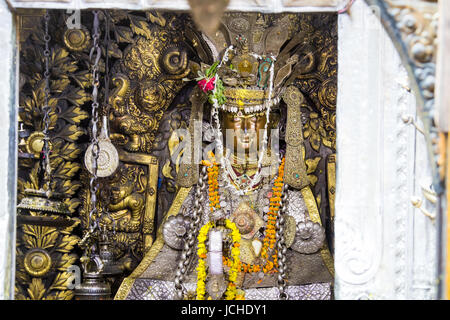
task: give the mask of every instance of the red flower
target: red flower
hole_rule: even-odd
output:
[[[207,93],[208,91],[212,91],[214,88],[215,84],[215,77],[214,77],[210,79],[203,79],[198,82],[198,84],[200,88],[203,92]]]

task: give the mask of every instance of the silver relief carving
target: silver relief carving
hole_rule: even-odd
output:
[[[294,241],[292,245],[292,249],[300,253],[310,254],[316,252],[323,246],[325,238],[325,229],[319,224],[311,221],[308,221],[297,224],[297,230]]]
[[[166,244],[170,247],[177,250],[182,250],[184,243],[184,239],[190,226],[191,221],[189,218],[185,217],[181,214],[174,216],[170,216],[165,223],[162,230],[163,238]]]
[[[339,16],[340,34],[339,79],[353,78],[352,84],[341,80],[338,85],[337,129],[339,133],[337,142],[338,156],[336,215],[335,225],[336,299],[436,299],[436,230],[433,220],[423,214],[411,204],[411,195],[420,195],[420,178],[428,178],[428,185],[432,184],[431,164],[427,159],[426,138],[412,126],[407,126],[402,120],[403,114],[419,114],[420,110],[416,111],[416,99],[409,89],[411,81],[398,53],[387,33],[376,16],[370,18],[370,8],[362,2],[355,2],[352,9],[353,22],[344,15]],[[423,1],[385,1],[401,33],[420,81],[420,92],[430,104],[432,99],[434,58],[428,54],[433,52],[433,13],[419,10],[430,7],[431,3]],[[359,65],[359,72],[366,67],[368,72],[358,75],[341,67],[350,61]],[[435,206],[424,199],[427,212],[434,213]],[[347,46],[351,47],[352,55],[347,57]],[[416,117],[419,127],[427,127]],[[351,39],[345,31],[352,29]],[[344,103],[357,99],[358,103]],[[354,92],[360,92],[361,96],[355,97]],[[346,122],[346,117],[352,117],[351,122]],[[356,62],[355,56],[364,57]],[[369,46],[378,43],[378,48]],[[359,22],[360,16],[367,17]],[[376,22],[368,25],[370,19]],[[369,52],[377,52],[375,56]]]
[[[174,283],[170,281],[166,281],[145,279],[137,279],[127,299],[140,300],[172,300],[175,296],[175,290]],[[312,284],[296,286],[287,286],[286,291],[290,298],[294,300],[327,300],[331,299],[331,283],[315,283],[317,284]],[[246,296],[246,300],[277,300],[279,293],[278,288],[274,287],[269,288],[254,288],[245,290]],[[186,290],[194,294],[196,287],[195,283],[185,283]]]

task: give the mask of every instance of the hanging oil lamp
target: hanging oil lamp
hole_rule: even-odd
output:
[[[111,248],[113,244],[107,234],[106,227],[103,231],[100,236],[99,247],[99,255],[104,265],[102,272],[101,272],[103,276],[108,277],[120,274],[123,271],[119,264],[115,261],[113,252],[112,252]]]
[[[86,167],[91,174],[90,185],[90,202],[89,223],[88,230],[79,245],[85,249],[82,259],[83,269],[83,282],[75,288],[76,299],[81,300],[101,300],[110,299],[111,291],[109,283],[106,281],[105,277],[121,273],[121,271],[114,261],[113,254],[110,249],[111,245],[107,233],[106,228],[100,230],[100,218],[97,207],[97,191],[99,187],[98,177],[105,177],[112,174],[115,170],[118,164],[118,154],[114,147],[108,140],[107,125],[107,117],[103,116],[102,134],[98,135],[99,106],[98,99],[99,80],[98,63],[101,57],[101,50],[99,44],[100,33],[99,30],[99,11],[93,11],[94,16],[93,33],[93,47],[90,54],[91,61],[93,61],[92,74],[93,83],[92,102],[92,130],[91,143],[86,152],[85,157],[85,163]],[[113,168],[105,170],[101,162],[105,151],[115,159]],[[107,44],[106,51],[105,101],[107,101],[108,92],[108,46]],[[106,32],[105,41],[109,44],[109,19],[107,14],[105,15],[106,27]],[[105,149],[105,143],[109,148]]]
[[[38,223],[39,221],[44,223],[45,217],[50,214],[57,214],[65,216],[70,214],[67,205],[62,201],[64,194],[59,194],[51,190],[51,169],[49,156],[50,154],[49,132],[51,107],[49,106],[50,92],[50,85],[49,87],[50,78],[49,61],[51,52],[49,48],[49,43],[51,38],[48,31],[48,24],[50,16],[47,11],[44,16],[45,26],[45,34],[44,38],[45,46],[44,52],[45,62],[45,67],[44,78],[45,84],[44,91],[43,122],[44,128],[43,133],[43,145],[39,160],[40,164],[38,172],[38,189],[24,189],[25,196],[17,207],[19,212],[19,220],[28,223],[33,222]],[[25,213],[31,211],[35,212],[39,214],[28,215]]]
[[[50,16],[47,11],[44,16],[45,28],[45,34],[44,38],[45,46],[44,52],[45,64],[45,71],[43,75],[44,85],[44,101],[42,109],[44,113],[42,121],[44,129],[40,134],[42,135],[42,142],[39,159],[39,166],[37,176],[37,182],[34,189],[26,189],[20,203],[17,207],[18,211],[17,218],[18,225],[27,226],[43,226],[58,229],[64,229],[73,226],[78,220],[69,217],[70,213],[67,206],[63,201],[65,195],[56,193],[51,189],[51,175],[52,173],[49,156],[50,152],[49,137],[50,108],[49,103],[50,92],[49,81],[50,76],[49,63],[50,52],[49,47],[50,37],[48,33],[48,24]],[[54,264],[52,252],[49,248],[30,248],[24,254],[23,264],[26,271],[31,277],[44,277],[51,271]],[[19,138],[23,139],[19,142],[19,147],[24,147],[24,139],[30,135],[28,130],[23,128],[23,124],[19,117]],[[34,154],[22,152],[18,155],[24,158],[34,159]]]
[[[109,137],[109,133],[108,116],[110,111],[109,98],[109,63],[110,25],[110,15],[105,10],[105,35],[104,39],[106,56],[105,57],[105,74],[104,81],[105,91],[102,112],[102,123],[100,133],[98,138],[99,156],[99,161],[97,161],[97,176],[104,178],[112,175],[117,170],[119,163],[119,158],[118,151],[112,143]],[[104,266],[102,273],[105,277],[112,276],[122,273],[122,270],[114,259],[114,255],[112,249],[113,244],[110,239],[105,225],[99,238],[99,255],[103,262]],[[88,156],[94,154],[89,149],[93,144],[91,145],[86,152],[85,163],[87,168],[89,168],[88,162],[94,163],[92,161],[88,161]],[[108,200],[104,198],[103,205]],[[106,204],[103,212],[106,212]]]

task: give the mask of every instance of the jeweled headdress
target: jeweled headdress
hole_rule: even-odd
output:
[[[275,18],[261,15],[257,16],[253,14],[232,13],[224,15],[221,26],[214,35],[202,35],[203,39],[207,44],[215,62],[226,60],[216,71],[217,75],[221,80],[223,100],[219,107],[226,111],[236,113],[240,112],[247,113],[263,112],[268,107],[273,107],[278,105],[282,91],[288,81],[293,79],[292,74],[301,72],[312,63],[312,56],[302,57],[298,50],[303,38],[300,34],[295,34],[298,16],[294,15],[283,15]],[[224,57],[225,53],[229,57]]]

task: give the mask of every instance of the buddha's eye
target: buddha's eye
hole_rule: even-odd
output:
[[[234,117],[233,121],[236,122],[240,122],[241,120],[241,118],[239,117]]]
[[[257,118],[258,117],[255,116],[251,117],[250,121],[251,119],[251,122],[256,123],[257,122]]]

